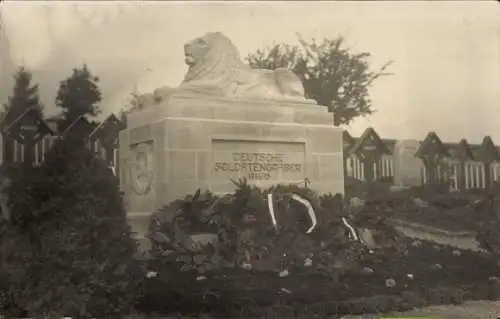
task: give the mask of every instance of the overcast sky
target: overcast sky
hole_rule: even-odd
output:
[[[428,131],[435,130],[443,140],[454,142],[465,136],[470,142],[479,142],[484,135],[490,135],[500,145],[500,128],[496,127],[500,117],[500,7],[495,1],[464,2],[311,2],[206,2],[202,3],[148,2],[37,2],[8,1],[1,4],[5,35],[0,44],[2,66],[0,67],[2,84],[9,80],[13,65],[23,63],[33,71],[35,80],[40,83],[42,98],[49,113],[54,112],[53,101],[58,82],[69,74],[72,68],[86,62],[94,73],[101,77],[101,84],[104,95],[103,107],[105,114],[119,110],[135,85],[140,92],[149,92],[160,86],[178,86],[186,70],[183,60],[183,43],[208,31],[219,31],[231,38],[243,56],[256,49],[277,42],[296,43],[295,33],[300,32],[303,36],[321,38],[344,34],[352,50],[371,52],[371,64],[376,68],[389,60],[395,60],[391,70],[395,75],[378,80],[371,90],[372,100],[377,113],[366,119],[357,120],[348,130],[357,136],[370,125],[384,138],[423,138]]]

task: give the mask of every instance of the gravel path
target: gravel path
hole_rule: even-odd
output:
[[[427,240],[436,242],[437,244],[446,245],[450,245],[461,249],[474,250],[479,250],[479,245],[474,236],[456,236],[441,234],[427,232],[421,229],[416,228],[407,226],[397,225],[396,228],[398,230],[406,236],[417,239]]]
[[[426,316],[431,317],[434,319],[496,319],[500,318],[500,301],[475,301],[462,304],[464,305],[452,306],[434,306],[402,313],[395,313],[390,315],[386,315],[387,318],[393,318],[404,319],[404,316],[425,317]],[[356,316],[345,316],[341,319],[382,319],[381,315],[367,314],[368,315]],[[178,319],[178,317],[162,317],[160,318],[156,317],[154,318],[144,318],[147,319]],[[215,319],[208,316],[206,317],[198,317],[205,319]],[[139,318],[143,319],[143,317],[133,317],[135,318]]]
[[[472,302],[468,302],[462,305],[454,306],[446,305],[448,306],[434,306],[402,313],[392,314],[387,318],[396,318],[399,316],[413,316],[417,317],[428,316],[432,316],[437,319],[495,319],[500,318],[500,301],[476,301]],[[364,315],[360,316],[346,316],[342,319],[377,319],[381,318],[380,315]]]

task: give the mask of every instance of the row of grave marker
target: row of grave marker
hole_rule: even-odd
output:
[[[7,127],[3,129],[2,133],[4,148],[2,163],[12,162],[12,155],[5,151],[5,146],[14,141],[23,145],[23,162],[29,165],[35,163],[35,150],[36,144],[49,135],[55,138],[72,138],[83,139],[91,145],[95,145],[97,141],[104,150],[105,158],[110,166],[116,167],[118,163],[115,154],[118,148],[118,138],[120,130],[124,129],[125,125],[113,114],[100,123],[89,122],[83,115],[78,118],[62,132],[58,132],[47,124],[42,115],[37,109],[33,108],[27,110]],[[480,145],[471,146],[464,138],[456,144],[443,143],[435,132],[430,132],[422,142],[420,148],[415,155],[422,160],[426,170],[426,178],[428,182],[436,181],[440,178],[437,169],[444,159],[454,158],[461,163],[472,161],[483,163],[485,169],[485,185],[491,185],[490,168],[492,164],[500,162],[499,150],[494,144],[490,136],[486,136]],[[382,139],[373,128],[369,128],[358,138],[354,138],[346,130],[343,135],[344,147],[344,155],[346,159],[354,155],[361,161],[365,169],[364,176],[367,181],[371,181],[375,179],[374,169],[381,161],[384,156],[392,156],[392,149],[389,145],[397,140]],[[473,146],[477,151],[472,151]]]
[[[442,181],[443,174],[438,173],[439,168],[448,165],[451,160],[458,163],[460,168],[458,174],[464,177],[466,163],[474,162],[481,163],[484,167],[484,183],[488,188],[492,183],[492,165],[500,163],[500,150],[495,145],[490,136],[485,136],[480,145],[470,145],[466,139],[462,139],[457,143],[443,143],[435,132],[430,132],[421,143],[420,147],[414,156],[421,159],[425,169],[425,179],[427,183],[438,182]],[[374,172],[378,165],[382,163],[384,157],[393,156],[393,148],[389,145],[393,145],[397,140],[382,139],[373,128],[369,128],[358,138],[354,138],[346,131],[344,131],[343,139],[344,145],[344,155],[345,159],[355,156],[362,164],[364,168],[364,178],[368,181],[372,181],[376,179]]]
[[[87,120],[86,116],[80,116],[66,128],[63,132],[59,132],[55,129],[50,127],[39,111],[35,108],[31,108],[26,111],[9,125],[3,128],[2,132],[3,148],[3,159],[2,163],[9,163],[13,162],[13,157],[12,150],[9,150],[7,146],[17,143],[23,146],[23,163],[30,165],[35,164],[35,150],[37,143],[49,136],[56,138],[74,138],[81,139],[85,136],[84,141],[89,143],[89,145],[94,145],[97,140],[105,151],[105,158],[111,166],[116,166],[114,152],[118,147],[118,139],[119,133],[124,127],[121,121],[113,114],[100,123],[93,123]]]

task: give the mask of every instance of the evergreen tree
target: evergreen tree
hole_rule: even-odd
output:
[[[21,308],[29,311],[31,318],[58,318],[65,316],[80,318],[121,318],[121,315],[130,313],[140,292],[140,284],[144,275],[138,262],[134,257],[138,244],[132,237],[132,231],[127,221],[125,208],[116,178],[103,160],[96,157],[92,151],[64,139],[55,142],[42,166],[19,172],[8,190],[10,209],[13,213],[8,225],[11,232],[7,255],[9,275],[20,280],[12,282],[16,302]]]
[[[8,99],[8,103],[4,104],[1,116],[2,118],[2,129],[8,126],[27,110],[31,108],[35,108],[43,112],[43,106],[39,99],[38,86],[37,84],[32,84],[32,74],[23,66],[21,66],[14,76],[15,82],[12,94]]]
[[[63,131],[73,122],[82,115],[94,117],[100,113],[99,103],[102,99],[102,95],[99,86],[98,87],[99,78],[91,73],[86,64],[85,64],[80,68],[74,68],[71,76],[61,82],[56,97],[56,105],[62,109],[62,119],[59,130]]]
[[[7,101],[0,112],[0,128],[2,132],[8,127],[25,112],[30,108],[34,108],[43,113],[43,106],[39,98],[38,85],[32,83],[32,75],[25,67],[21,66],[14,75],[14,85],[11,96],[9,96]],[[3,160],[9,162],[14,158],[15,149],[13,139],[5,138],[3,142]]]

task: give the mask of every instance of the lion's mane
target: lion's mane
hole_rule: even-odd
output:
[[[253,69],[241,60],[238,50],[230,40],[219,32],[212,32],[188,42],[185,47],[185,52],[192,60],[188,71],[179,89],[214,94],[229,97],[275,99],[304,99],[302,84],[296,75],[285,69],[279,69],[274,71],[257,69]]]

